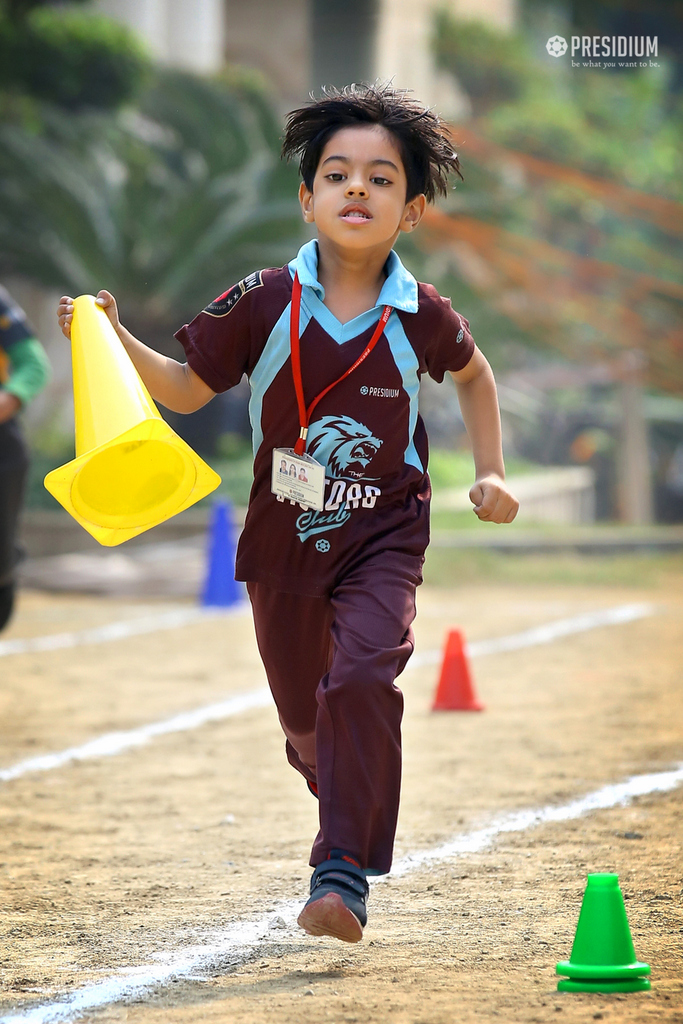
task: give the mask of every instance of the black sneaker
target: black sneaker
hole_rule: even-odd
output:
[[[335,849],[334,856],[315,867],[310,886],[311,895],[298,918],[298,924],[310,934],[317,936],[328,935],[350,943],[362,940],[363,929],[367,922],[366,900],[369,890],[365,872],[351,856]]]

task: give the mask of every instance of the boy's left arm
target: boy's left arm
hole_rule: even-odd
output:
[[[454,381],[465,426],[472,445],[476,479],[469,493],[470,498],[474,504],[474,511],[481,520],[499,523],[511,523],[517,514],[519,503],[506,486],[502,446],[502,434],[496,386],[490,365],[479,349],[475,348],[472,358],[462,370],[450,372]]]

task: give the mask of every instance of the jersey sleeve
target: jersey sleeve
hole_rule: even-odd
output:
[[[452,307],[450,299],[440,296],[433,286],[420,284],[420,311],[424,313],[426,341],[424,351],[426,370],[435,381],[442,382],[446,371],[457,371],[463,369],[471,359],[475,349],[475,343],[472,337],[468,320]]]
[[[257,342],[255,327],[255,309],[260,289],[264,287],[263,271],[259,271],[242,280],[214,300],[189,323],[183,326],[175,335],[185,350],[187,361],[192,370],[215,392],[219,393],[237,385],[245,373],[249,374],[257,358],[256,350]]]
[[[15,395],[24,407],[45,385],[49,377],[49,364],[46,353],[39,341],[35,338],[33,330],[23,310],[13,299],[5,288],[0,286],[0,386],[9,393]]]
[[[9,373],[3,389],[16,396],[25,407],[43,388],[47,384],[50,374],[50,365],[45,350],[37,339],[28,337],[14,343],[8,348],[9,364]]]

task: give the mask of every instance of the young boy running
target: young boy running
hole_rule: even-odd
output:
[[[460,169],[440,119],[401,92],[387,87],[352,87],[326,96],[289,114],[282,155],[299,157],[302,179],[299,195],[304,220],[316,227],[317,239],[304,245],[288,266],[255,272],[217,298],[176,336],[187,352],[185,365],[160,355],[133,337],[119,322],[114,296],[103,290],[97,296],[153,397],[174,411],[190,413],[248,376],[251,387],[250,414],[253,432],[254,482],[237,557],[236,578],[247,582],[260,651],[286,739],[287,756],[319,800],[320,829],[311,852],[311,894],[298,919],[305,931],[353,942],[361,939],[366,921],[367,876],[390,870],[399,802],[403,697],[395,682],[414,649],[411,626],[429,531],[428,441],[418,410],[419,377],[426,372],[439,382],[451,372],[474,455],[476,480],[469,494],[480,520],[511,523],[519,506],[505,485],[497,393],[489,364],[473,342],[468,323],[431,285],[418,284],[392,249],[400,234],[417,228],[428,202],[447,190],[447,174]],[[57,311],[62,330],[69,337],[73,300],[65,295]],[[309,482],[304,495],[298,477],[302,467]],[[283,460],[297,473],[281,473]]]

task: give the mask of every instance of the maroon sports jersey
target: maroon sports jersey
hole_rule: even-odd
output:
[[[431,285],[417,283],[392,250],[387,263],[387,277],[375,307],[342,325],[324,304],[324,290],[317,279],[317,241],[308,242],[288,266],[256,272],[224,293],[177,333],[192,369],[217,393],[236,385],[246,372],[251,388],[250,411],[254,452],[254,479],[245,526],[238,547],[236,578],[240,580],[262,582],[284,592],[317,595],[329,593],[337,580],[360,560],[384,551],[389,560],[393,551],[415,555],[418,571],[429,537],[428,439],[418,409],[419,378],[425,372],[441,383],[446,372],[461,370],[475,351],[468,323]],[[293,447],[300,431],[290,356],[290,314],[293,274],[297,270],[302,286],[300,327],[302,376],[306,404],[350,367],[367,346],[385,304],[393,309],[381,338],[366,360],[317,404],[308,433],[306,452],[326,467],[325,507],[321,512],[281,502],[271,492],[272,449]]]

